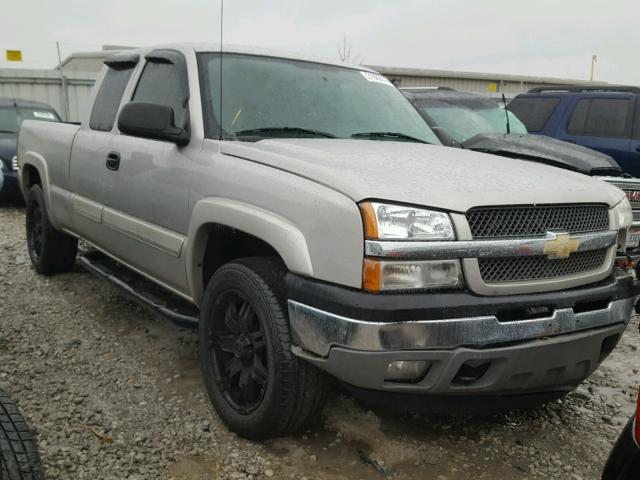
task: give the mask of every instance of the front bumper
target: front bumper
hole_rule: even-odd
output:
[[[596,285],[571,290],[538,294],[484,297],[462,292],[449,292],[375,295],[310,281],[290,274],[288,278],[289,313],[296,354],[347,383],[361,388],[410,393],[451,394],[476,393],[513,393],[571,389],[590,374],[616,345],[631,316],[636,288],[630,276],[612,277]],[[425,375],[412,382],[403,383],[385,380],[389,364],[399,361],[423,361],[429,365]],[[481,374],[476,378],[468,373],[479,367]]]

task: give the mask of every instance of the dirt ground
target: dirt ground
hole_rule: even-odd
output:
[[[31,268],[24,243],[24,209],[0,205],[0,388],[9,392],[36,430],[48,479],[256,479],[260,478],[309,479],[551,479],[597,479],[616,436],[631,413],[640,382],[638,354],[638,318],[633,319],[619,346],[591,378],[566,398],[532,410],[472,419],[443,416],[400,414],[360,404],[337,388],[325,409],[323,426],[297,436],[258,443],[246,441],[229,432],[210,408],[199,373],[197,334],[152,316],[82,270],[50,278],[38,277]]]

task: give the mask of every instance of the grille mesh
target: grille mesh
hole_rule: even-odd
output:
[[[609,222],[607,205],[570,205],[566,206],[528,206],[506,207],[484,207],[471,209],[465,214],[474,239],[491,238],[507,238],[531,236],[544,236],[547,231],[554,230],[565,231],[571,233],[579,233],[603,230],[608,228]]]
[[[487,283],[497,283],[561,277],[580,274],[601,268],[605,261],[608,249],[600,249],[591,251],[577,252],[571,255],[566,259],[556,259],[550,260],[545,256],[538,256],[503,258],[478,259],[480,270],[483,280]]]

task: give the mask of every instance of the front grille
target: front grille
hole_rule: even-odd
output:
[[[632,181],[608,181],[613,185],[623,190],[629,201],[633,211],[633,218],[634,222],[640,221],[640,183]]]
[[[465,214],[474,239],[527,237],[534,236],[544,236],[549,231],[564,231],[570,233],[580,233],[604,230],[608,229],[609,224],[608,209],[606,205],[582,205],[559,206],[555,205],[545,206],[480,207],[471,209]]]
[[[517,257],[507,258],[484,258],[478,259],[480,270],[483,280],[487,283],[497,283],[544,279],[576,275],[592,271],[602,267],[606,259],[607,249],[602,249],[590,251],[577,252],[564,259],[555,259],[551,260],[544,256]]]

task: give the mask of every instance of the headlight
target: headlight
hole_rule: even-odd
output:
[[[633,214],[629,200],[625,198],[614,207],[614,213],[617,219],[619,229],[628,229],[632,225],[633,221]]]
[[[12,158],[12,163],[11,161],[12,168],[14,171],[18,171],[19,170],[19,166],[18,162],[17,155]]]
[[[410,261],[388,261],[365,258],[363,273],[363,289],[373,292],[396,290],[457,288],[463,284],[459,260]]]
[[[449,217],[446,213],[405,206],[385,204],[374,202],[365,202],[360,204],[365,226],[365,234],[368,239],[389,240],[414,240],[418,241],[439,240],[454,240],[455,236],[452,224]]]
[[[454,229],[448,214],[414,207],[373,202],[362,202],[360,206],[363,218],[366,240],[389,241],[442,241],[455,240]],[[435,289],[460,287],[463,282],[459,260],[407,261],[379,258],[365,258],[363,267],[363,289],[373,292],[415,289]]]

